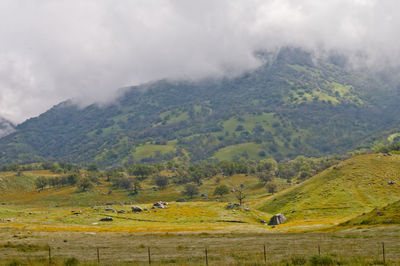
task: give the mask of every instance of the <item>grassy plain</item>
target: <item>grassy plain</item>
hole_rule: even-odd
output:
[[[24,262],[30,265],[48,265],[48,246],[50,246],[53,264],[62,265],[74,258],[83,264],[92,265],[97,264],[97,248],[99,248],[101,265],[148,265],[148,247],[150,249],[152,265],[206,265],[205,248],[207,249],[209,265],[264,265],[264,245],[265,243],[267,265],[383,265],[382,247],[380,243],[385,242],[385,255],[386,265],[398,265],[400,261],[400,226],[389,227],[355,228],[338,232],[326,233],[281,233],[277,234],[261,232],[233,233],[228,232],[212,233],[163,233],[95,232],[67,232],[63,231],[53,232],[23,230],[15,228],[4,229],[0,231],[0,239],[4,239],[0,244],[1,262],[4,264],[17,261]],[[318,256],[318,244],[322,255]]]
[[[151,179],[146,180],[141,191],[135,196],[126,191],[113,189],[110,194],[111,183],[103,180],[90,192],[80,192],[74,187],[47,188],[39,193],[34,187],[34,179],[38,176],[50,177],[56,175],[48,171],[26,171],[21,174],[10,172],[1,172],[0,191],[0,222],[0,263],[7,264],[16,258],[27,264],[46,264],[47,246],[51,247],[55,264],[61,265],[69,258],[74,258],[83,263],[96,263],[96,247],[100,248],[102,262],[108,265],[127,264],[145,264],[147,260],[147,246],[151,248],[153,264],[192,265],[204,265],[204,253],[207,246],[210,265],[263,265],[263,245],[266,244],[267,260],[272,265],[331,265],[335,264],[356,265],[374,265],[382,263],[381,242],[385,242],[387,262],[397,266],[400,262],[400,220],[399,215],[400,155],[369,154],[354,157],[336,165],[300,184],[290,185],[283,180],[277,180],[283,191],[273,195],[269,194],[254,175],[237,175],[230,177],[216,176],[204,181],[200,188],[200,193],[209,195],[205,197],[197,196],[188,202],[174,202],[181,196],[182,185],[170,185],[164,190],[155,189]],[[235,201],[233,193],[221,198],[211,195],[217,184],[224,184],[231,188],[243,183],[247,186],[246,204],[240,209],[226,209],[227,202]],[[262,223],[278,212],[284,213],[288,219],[287,223],[274,227],[268,226]],[[158,200],[169,201],[167,209],[151,209],[153,203]],[[139,213],[130,212],[131,206],[139,206],[150,210]],[[111,217],[113,222],[100,222],[103,217]],[[317,256],[318,244],[322,248],[321,256]],[[112,208],[115,212],[105,209]]]

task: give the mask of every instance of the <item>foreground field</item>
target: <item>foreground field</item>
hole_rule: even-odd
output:
[[[1,264],[14,263],[25,263],[31,265],[48,265],[48,247],[50,247],[52,263],[58,265],[73,265],[74,261],[84,264],[98,264],[97,249],[99,249],[99,259],[101,264],[108,265],[148,265],[148,252],[150,247],[152,265],[206,265],[205,249],[207,249],[207,258],[210,265],[264,265],[264,244],[266,248],[265,257],[268,265],[331,265],[335,264],[348,265],[378,265],[383,263],[382,242],[385,246],[385,259],[387,265],[398,265],[400,261],[400,226],[389,227],[379,227],[350,229],[339,232],[325,233],[222,233],[215,234],[207,233],[196,234],[176,233],[148,234],[144,233],[86,232],[54,232],[30,231],[11,228],[4,228],[0,230],[0,260]]]

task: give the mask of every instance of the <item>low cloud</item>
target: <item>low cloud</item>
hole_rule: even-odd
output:
[[[0,27],[0,115],[15,122],[20,122],[25,119],[39,114],[60,101],[73,97],[83,104],[95,102],[106,102],[114,98],[118,88],[163,78],[194,79],[210,76],[230,75],[259,65],[259,61],[254,56],[254,51],[261,50],[275,51],[283,46],[297,46],[320,53],[334,51],[347,55],[351,60],[368,65],[398,65],[400,52],[399,40],[400,17],[396,14],[400,7],[400,2],[392,0],[381,1],[375,0],[264,0],[209,0],[197,1],[175,0],[82,0],[78,1],[64,0],[53,1],[1,0],[0,5],[0,16],[2,20]]]

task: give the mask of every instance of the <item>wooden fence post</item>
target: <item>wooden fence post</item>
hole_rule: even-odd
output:
[[[208,260],[208,251],[206,246],[205,248],[205,252],[206,262],[206,266],[208,266],[209,265]]]
[[[385,249],[384,242],[382,242],[382,248],[383,262],[385,265]]]
[[[50,265],[52,263],[51,258],[51,249],[49,245],[48,249],[49,263]]]
[[[318,251],[319,257],[321,255],[320,246],[320,244],[318,244]]]
[[[151,256],[150,247],[148,247],[148,260],[150,266],[151,264]]]
[[[264,262],[265,264],[266,262],[266,246],[264,242],[263,248]]]
[[[100,263],[100,255],[99,248],[97,248],[97,259],[99,265]]]

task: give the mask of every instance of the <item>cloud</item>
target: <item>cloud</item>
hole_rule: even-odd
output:
[[[363,58],[365,64],[397,64],[400,53],[398,30],[400,26],[400,18],[396,13],[400,5],[399,1],[357,0],[263,0],[204,0],[200,1],[176,0],[78,0],[42,0],[38,1],[20,0],[1,0],[0,5],[0,16],[2,20],[0,27],[0,115],[17,122],[39,114],[60,101],[73,97],[84,104],[96,101],[105,102],[115,97],[118,88],[163,78],[188,78],[192,79],[236,73],[256,66],[260,63],[254,56],[255,50],[275,50],[282,46],[293,45],[321,52],[334,50],[354,58]]]

